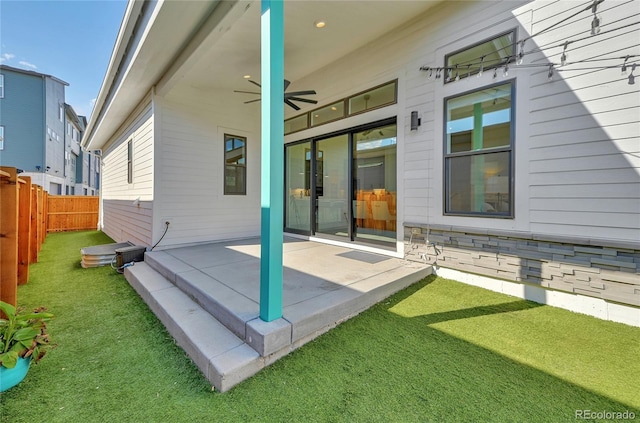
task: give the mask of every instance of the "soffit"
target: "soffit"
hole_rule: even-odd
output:
[[[285,2],[285,77],[293,82],[327,65],[372,41],[424,12],[439,1],[375,1],[320,1],[298,0]],[[256,81],[260,82],[260,1],[245,3],[243,7],[248,7],[245,13],[214,43],[202,50],[195,62],[184,75],[183,82],[198,90],[221,89],[236,89],[253,91],[253,86],[243,81],[243,75],[248,74]],[[326,21],[326,26],[320,30],[313,25],[318,21]]]

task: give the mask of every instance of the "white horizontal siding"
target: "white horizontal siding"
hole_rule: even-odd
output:
[[[260,160],[259,105],[246,105],[237,101],[237,97],[225,98],[229,93],[208,92],[204,95],[200,90],[184,90],[155,100],[159,131],[157,138],[157,165],[161,170],[155,192],[162,210],[153,217],[157,228],[154,232],[154,239],[159,239],[164,229],[164,220],[171,220],[171,225],[159,248],[169,246],[260,235]],[[247,195],[224,195],[223,187],[224,155],[223,133],[247,137]]]
[[[124,242],[128,241],[136,245],[140,245],[151,246],[152,203],[142,201],[137,205],[133,205],[131,201],[115,200],[103,200],[103,231],[113,239],[118,242]]]
[[[531,79],[532,100],[529,104],[531,141],[529,152],[529,170],[530,226],[532,232],[551,233],[636,241],[640,238],[640,133],[640,98],[638,85],[630,86],[618,68],[556,73],[552,82],[548,82],[547,71],[534,73]],[[622,61],[610,61],[601,59],[640,53],[638,40],[640,33],[637,25],[618,31],[606,32],[611,29],[637,22],[640,11],[636,1],[603,2],[598,9],[603,33],[593,37],[586,36],[593,17],[592,13],[584,13],[580,19],[536,38],[537,43],[550,47],[562,39],[584,39],[567,47],[567,61],[590,60],[579,66],[588,67],[621,65]],[[533,4],[534,32],[553,21],[554,12],[558,13],[567,7],[567,2],[556,2],[539,9]],[[537,61],[559,60],[563,48],[547,50]]]
[[[295,81],[290,89],[316,89],[319,107],[398,77],[398,104],[286,136],[287,143],[393,116],[398,117],[398,221],[521,231],[542,234],[595,237],[623,241],[640,240],[640,158],[640,85],[628,85],[618,69],[570,71],[572,65],[557,69],[552,80],[548,81],[546,66],[539,68],[511,66],[510,77],[516,86],[515,155],[515,219],[494,219],[443,215],[443,99],[505,80],[500,73],[497,82],[490,73],[448,84],[427,76],[420,66],[442,66],[445,55],[516,27],[519,39],[535,33],[586,7],[590,2],[543,1],[443,2],[390,33],[326,67]],[[255,235],[259,233],[260,203],[259,198],[260,164],[259,103],[244,105],[233,93],[181,88],[162,98],[154,98],[156,151],[140,149],[141,157],[153,158],[156,169],[154,208],[154,242],[162,234],[164,218],[173,221],[163,246]],[[607,1],[598,6],[604,33],[588,38],[592,15],[589,11],[526,42],[525,64],[542,64],[559,61],[564,41],[582,39],[567,48],[568,62],[596,59],[590,66],[602,66],[621,63],[601,59],[640,53],[638,26],[611,33],[605,31],[639,20],[638,1]],[[223,135],[225,131],[248,137],[248,194],[244,196],[223,196]],[[417,111],[422,121],[418,131],[409,130],[410,112]],[[139,187],[149,189],[149,182],[140,174]],[[112,175],[117,179],[127,175],[114,167]],[[122,186],[113,186],[111,192],[125,192]],[[288,118],[298,113],[286,110]]]
[[[152,239],[152,224],[154,192],[154,157],[153,132],[154,118],[150,98],[146,98],[136,109],[110,141],[104,150],[101,170],[102,180],[101,191],[103,212],[102,217],[103,231],[118,242],[130,241],[136,244],[150,246]],[[127,169],[129,140],[133,143],[133,159],[132,163],[133,175],[132,183],[128,184],[128,174]]]

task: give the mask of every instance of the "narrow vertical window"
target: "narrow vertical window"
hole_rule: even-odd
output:
[[[0,74],[0,98],[4,98],[4,75],[2,74]]]
[[[224,173],[224,195],[246,195],[246,138],[234,135],[224,134],[224,158],[225,162]]]
[[[4,150],[4,131],[5,127],[4,126],[0,126],[0,150]]]
[[[59,109],[59,118],[60,122],[64,122],[64,105],[62,104],[60,104]]]
[[[127,180],[130,185],[133,181],[133,151],[132,140],[128,140],[127,153]]]

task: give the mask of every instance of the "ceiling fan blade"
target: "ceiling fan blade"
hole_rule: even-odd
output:
[[[284,90],[285,92],[290,84],[290,81],[286,79],[284,79]]]
[[[315,90],[306,90],[304,91],[298,91],[287,93],[284,95],[288,97],[294,96],[307,95],[313,95],[317,94]]]
[[[235,90],[232,92],[239,93],[245,93],[250,94],[259,95],[262,93],[258,92],[245,91],[239,90]]]
[[[262,86],[258,83],[252,80],[249,80],[247,81],[259,87],[260,87]]]
[[[259,98],[257,99],[246,101],[243,103],[246,104],[260,101],[261,99]]]
[[[303,102],[313,104],[317,104],[318,102],[319,101],[304,98],[294,97],[287,97],[288,100]]]
[[[284,102],[295,110],[297,111],[300,110],[300,107],[299,107],[293,103],[289,100],[285,98],[284,101]]]

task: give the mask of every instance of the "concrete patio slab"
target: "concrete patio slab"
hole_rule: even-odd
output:
[[[260,267],[260,240],[256,238],[200,245],[146,253],[144,262],[125,269],[125,276],[216,388],[224,391],[307,342],[396,292],[431,274],[430,266],[391,257],[338,246],[285,237],[283,263],[283,317],[273,322],[264,322],[259,317]]]

